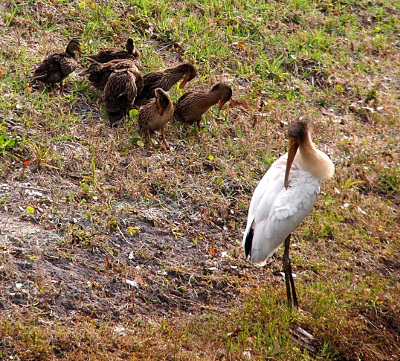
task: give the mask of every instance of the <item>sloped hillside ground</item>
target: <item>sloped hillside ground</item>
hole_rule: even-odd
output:
[[[101,232],[94,236],[89,233],[89,221],[75,216],[71,206],[63,204],[54,206],[59,200],[53,200],[48,189],[37,184],[14,181],[12,187],[3,182],[2,189],[7,195],[7,202],[17,207],[13,212],[1,213],[3,254],[2,265],[2,309],[13,313],[22,307],[34,307],[50,317],[62,320],[83,315],[101,319],[122,320],[139,315],[149,315],[166,316],[177,311],[198,312],[209,307],[223,310],[236,300],[239,292],[234,280],[243,275],[245,266],[232,249],[237,244],[222,227],[211,227],[199,221],[183,230],[171,230],[170,223],[153,215],[150,208],[148,215],[141,215],[128,200],[122,205],[130,211],[112,218],[113,231]],[[62,214],[62,220],[57,219],[58,228],[54,227],[52,217],[46,210],[50,204]],[[26,215],[26,204],[33,204],[40,217]],[[72,225],[73,231],[69,233],[58,229]],[[75,186],[67,183],[63,186],[72,192]],[[201,239],[195,244],[189,234]]]
[[[209,14],[207,6],[189,1],[186,5],[195,18],[208,19],[208,26],[222,43],[229,43],[229,56],[213,48],[204,30],[196,37],[181,39],[186,34],[176,26],[183,3],[112,2],[112,6],[94,2],[3,1],[0,5],[0,359],[165,359],[166,360],[327,359],[398,360],[400,320],[398,301],[400,285],[399,217],[399,27],[393,19],[400,14],[394,5],[380,5],[374,16],[367,2],[350,5],[358,21],[348,22],[357,29],[347,45],[344,35],[329,44],[317,39],[339,16],[350,10],[344,7],[335,11],[327,2],[314,7],[311,14],[294,3],[283,6],[271,1],[279,15],[258,28],[238,4],[230,6],[238,12],[216,20],[211,17],[223,10],[216,1]],[[79,69],[67,79],[65,95],[31,83],[29,78],[33,66],[54,50],[62,51],[68,39],[79,35],[85,55],[97,51],[98,48],[124,45],[127,35],[132,36],[142,55],[143,73],[185,61],[193,61],[200,75],[187,85],[188,89],[207,90],[218,81],[228,82],[234,90],[233,100],[219,112],[214,106],[203,118],[204,129],[201,132],[174,122],[166,128],[170,149],[162,149],[160,135],[155,135],[156,147],[143,146],[134,111],[120,128],[110,129],[99,93],[77,74],[88,64],[83,57]],[[244,260],[240,244],[253,189],[271,163],[287,150],[286,124],[298,114],[306,114],[312,120],[317,147],[331,156],[336,166],[335,178],[322,184],[324,189],[312,212],[294,234],[291,253],[302,309],[295,316],[286,309],[284,281],[281,275],[281,251],[268,261],[267,268],[257,268]],[[280,324],[302,326],[317,338],[317,352],[313,354],[300,346],[299,342],[267,339]],[[271,34],[299,37],[299,50],[309,41],[314,55],[281,49]],[[249,35],[242,40],[238,29],[250,28],[262,41],[259,44]],[[175,87],[170,94],[175,101],[183,92]],[[287,51],[287,62],[275,61]],[[318,57],[318,50],[332,58]],[[74,335],[84,329],[85,338]]]

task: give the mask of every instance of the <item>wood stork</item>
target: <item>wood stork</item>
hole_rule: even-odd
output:
[[[279,246],[284,242],[285,246],[283,258],[283,265],[285,276],[287,298],[289,307],[293,304],[297,307],[298,302],[293,279],[289,254],[289,248],[291,232],[295,229],[311,210],[319,193],[321,180],[331,178],[334,173],[334,165],[328,156],[316,148],[312,141],[308,121],[300,118],[289,124],[288,130],[289,142],[289,151],[274,162],[260,181],[255,190],[249,208],[247,225],[243,238],[243,245],[246,258],[249,257],[252,262],[261,264],[276,251]]]

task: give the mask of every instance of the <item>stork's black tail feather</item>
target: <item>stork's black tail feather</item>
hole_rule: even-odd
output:
[[[245,254],[245,258],[249,257],[251,255],[252,241],[253,239],[254,231],[251,227],[248,234],[247,234],[244,246]]]

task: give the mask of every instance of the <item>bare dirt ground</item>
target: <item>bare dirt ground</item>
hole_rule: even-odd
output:
[[[7,203],[16,208],[14,213],[0,213],[0,238],[2,263],[1,272],[0,306],[6,314],[25,309],[40,309],[41,314],[63,320],[81,316],[88,316],[105,320],[122,320],[134,317],[166,316],[178,311],[191,313],[200,312],[205,308],[218,311],[232,306],[240,291],[238,280],[248,277],[248,267],[235,252],[240,252],[237,238],[222,228],[208,227],[204,224],[185,231],[185,237],[177,231],[175,235],[145,216],[139,217],[134,214],[119,217],[119,224],[126,224],[123,230],[118,225],[113,232],[97,236],[103,243],[101,250],[96,247],[96,241],[86,238],[85,234],[77,230],[75,235],[68,235],[52,226],[44,226],[51,215],[46,212],[46,205],[57,203],[47,189],[36,184],[16,181],[0,184],[0,196],[7,193]],[[69,206],[65,206],[65,218],[56,222],[80,225],[77,229],[83,229],[81,219],[68,219]],[[25,209],[25,204],[35,204],[41,215],[29,214]],[[196,245],[187,234],[197,235],[199,239]]]

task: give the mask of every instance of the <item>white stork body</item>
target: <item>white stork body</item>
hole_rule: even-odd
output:
[[[262,263],[275,252],[277,248],[281,245],[289,234],[294,230],[311,210],[317,198],[320,188],[320,179],[303,170],[295,161],[291,169],[291,176],[288,190],[284,186],[285,171],[287,160],[287,153],[273,163],[261,180],[255,190],[250,204],[247,227],[243,239],[243,246],[245,246],[246,239],[251,229],[253,230],[252,244],[250,252],[250,258],[253,263]]]
[[[315,148],[308,131],[307,122],[303,121],[292,122],[291,127],[296,129],[289,128],[290,145],[289,152],[275,161],[258,184],[254,192],[249,209],[247,226],[243,238],[243,245],[246,257],[250,257],[251,262],[262,263],[275,252],[280,245],[287,240],[287,249],[286,251],[289,264],[288,251],[291,233],[300,223],[311,210],[319,193],[321,180],[332,177],[334,172],[334,165],[327,155]],[[297,300],[294,294],[295,305]],[[293,293],[295,293],[293,284]]]

